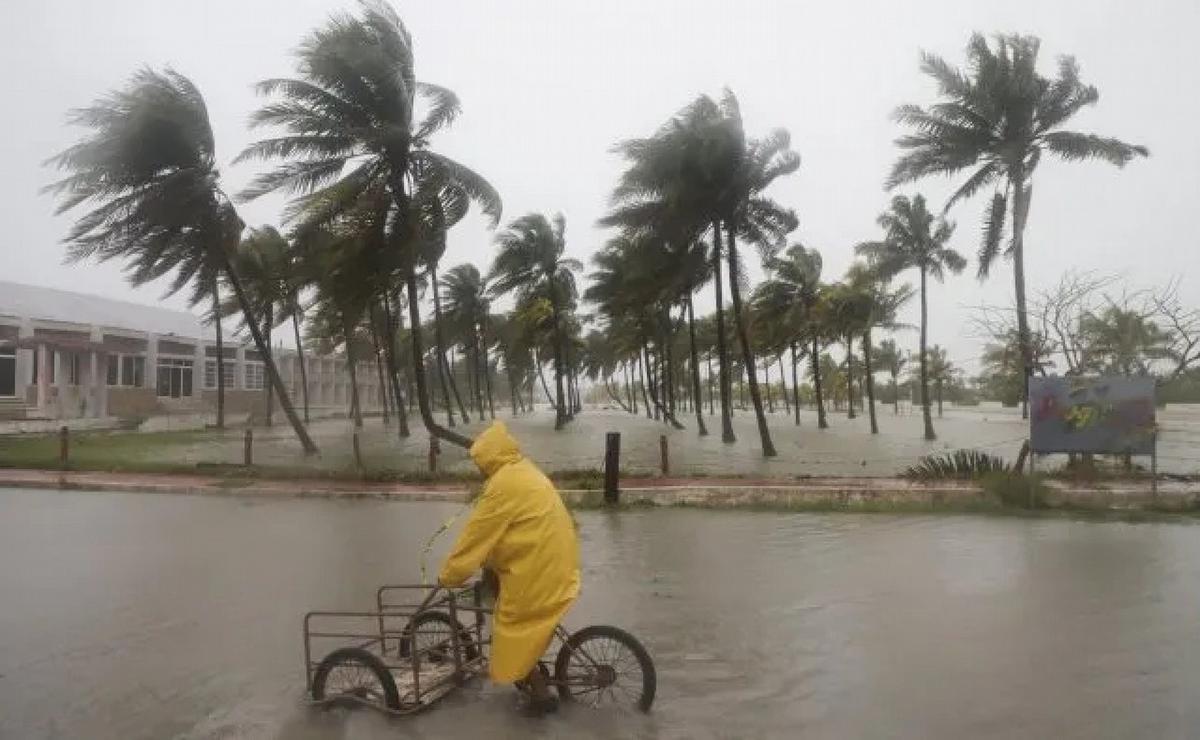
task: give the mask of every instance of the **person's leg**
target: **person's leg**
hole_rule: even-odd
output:
[[[536,664],[529,674],[526,680],[529,687],[532,699],[535,702],[543,703],[552,699],[550,694],[545,675]]]

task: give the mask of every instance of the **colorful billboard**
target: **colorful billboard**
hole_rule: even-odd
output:
[[[1035,377],[1030,379],[1029,393],[1030,399],[1031,449],[1037,453],[1084,453],[1152,455],[1155,447],[1155,382],[1153,378],[1131,377]]]

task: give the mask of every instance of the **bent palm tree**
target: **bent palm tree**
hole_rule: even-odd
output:
[[[1025,290],[1024,237],[1032,193],[1032,178],[1044,151],[1067,161],[1104,160],[1121,168],[1135,157],[1149,155],[1147,148],[1114,139],[1060,129],[1072,116],[1099,100],[1099,90],[1080,81],[1078,65],[1072,56],[1059,57],[1057,77],[1048,80],[1036,70],[1040,41],[1033,36],[999,35],[993,50],[981,34],[973,35],[967,47],[968,70],[964,73],[936,55],[923,53],[921,70],[938,82],[940,102],[927,108],[915,105],[901,106],[895,113],[896,120],[914,130],[896,141],[906,152],[894,165],[886,182],[889,189],[932,175],[953,175],[969,169],[974,170],[950,198],[944,210],[988,187],[993,189],[991,204],[984,211],[983,237],[979,252],[979,278],[985,278],[1000,251],[1007,217],[1011,217],[1011,238],[1004,253],[1013,259],[1019,337],[1027,380],[1034,368]]]
[[[565,220],[560,213],[554,219],[553,226],[542,214],[528,214],[513,221],[497,238],[499,249],[489,274],[492,295],[499,296],[515,292],[524,296],[540,294],[549,301],[552,313],[553,350],[555,374],[556,431],[570,419],[564,389],[566,366],[563,355],[565,348],[565,314],[576,293],[575,273],[583,268],[579,261],[565,256]]]
[[[922,195],[917,195],[912,199],[902,195],[893,198],[890,209],[879,216],[877,222],[886,233],[883,241],[862,243],[856,246],[856,252],[868,258],[872,267],[882,276],[894,276],[908,269],[917,269],[920,275],[921,320],[920,335],[920,371],[925,439],[936,440],[930,409],[928,387],[927,336],[928,323],[927,278],[932,277],[941,283],[947,270],[955,274],[959,273],[966,267],[966,261],[956,252],[945,245],[955,230],[953,224],[931,214]]]
[[[422,420],[431,435],[467,448],[472,440],[438,425],[433,417],[423,360],[425,356],[418,288],[421,258],[417,246],[423,227],[420,222],[435,198],[446,213],[462,212],[474,201],[493,225],[500,217],[501,201],[493,187],[471,169],[430,149],[432,135],[449,125],[461,110],[458,98],[448,89],[416,80],[411,36],[391,7],[381,2],[363,2],[361,16],[337,14],[306,38],[298,50],[298,79],[268,79],[257,86],[260,94],[282,96],[282,101],[264,106],[252,117],[252,124],[280,127],[287,135],[256,141],[238,157],[290,160],[255,179],[243,195],[250,198],[277,191],[308,194],[299,205],[314,203],[330,218],[353,207],[365,195],[382,187],[392,204],[387,231],[375,246],[393,259],[392,271],[403,280],[408,304],[413,373]],[[416,114],[418,95],[428,106],[423,119]],[[319,214],[310,213],[309,218],[319,222]]]
[[[213,134],[203,97],[191,81],[170,69],[160,72],[147,69],[137,72],[127,86],[70,115],[69,121],[92,129],[92,135],[49,161],[72,174],[46,188],[60,197],[59,214],[85,204],[93,209],[78,219],[66,237],[70,261],[123,259],[135,286],[171,274],[168,295],[191,285],[193,305],[210,293],[213,280],[221,273],[233,290],[257,348],[263,358],[268,379],[307,454],[318,450],[295,412],[231,258],[244,225],[229,200],[220,189]]]

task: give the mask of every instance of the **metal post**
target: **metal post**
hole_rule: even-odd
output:
[[[244,445],[244,466],[251,466],[253,463],[253,454],[252,450],[253,446],[253,430],[249,428],[245,430]]]
[[[660,435],[660,447],[661,469],[662,475],[665,477],[670,475],[668,440],[666,435]]]
[[[1151,485],[1152,497],[1156,499],[1158,491],[1157,482],[1157,432],[1155,432],[1153,438],[1153,444],[1151,456],[1151,468],[1152,474]]]
[[[621,436],[619,432],[607,432],[606,437],[604,479],[604,499],[607,504],[617,504],[619,500],[619,481],[620,447]]]
[[[62,425],[59,430],[60,442],[60,467],[65,470],[68,466],[69,458],[69,429],[66,425]]]

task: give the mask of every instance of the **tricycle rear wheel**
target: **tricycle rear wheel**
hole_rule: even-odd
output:
[[[642,711],[649,711],[656,694],[656,671],[652,659],[638,640],[630,634],[616,627],[598,625],[587,627],[571,635],[560,649],[555,662],[555,681],[562,701],[573,701],[595,706],[608,704],[633,706]]]
[[[317,701],[344,699],[356,700],[378,705],[382,703],[387,709],[400,710],[400,700],[393,677],[381,660],[373,654],[361,648],[343,648],[331,652],[321,661],[313,675],[312,690],[313,699]]]

